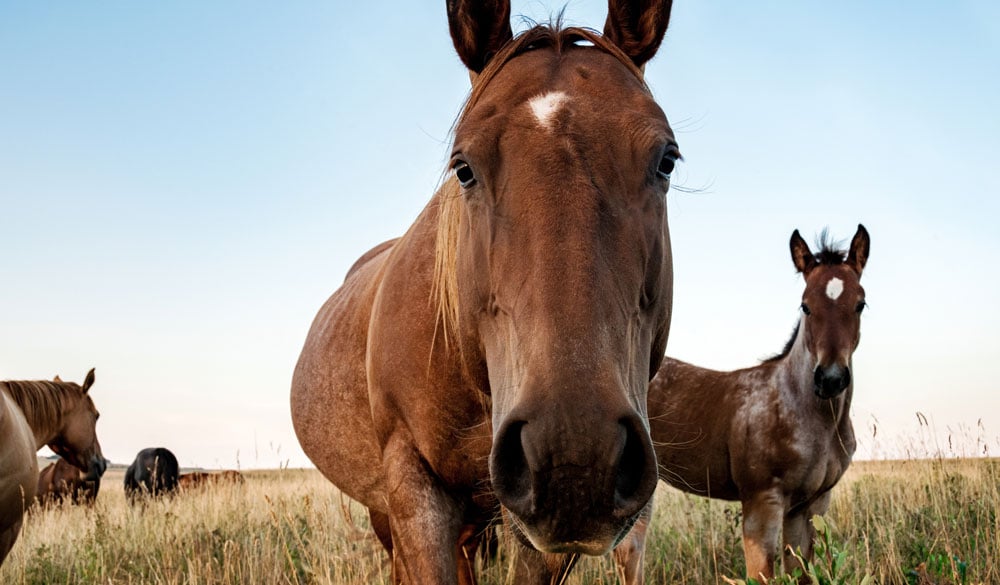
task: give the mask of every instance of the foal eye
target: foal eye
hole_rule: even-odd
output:
[[[669,180],[672,172],[674,170],[677,157],[671,153],[665,153],[662,157],[657,168],[657,174],[664,179]]]
[[[862,313],[862,312],[867,305],[868,304],[864,301],[860,301],[857,305],[856,307],[856,311],[858,314]]]
[[[800,309],[801,307],[802,312],[807,316],[811,314],[811,312],[807,304],[803,303],[802,303]]]
[[[475,174],[469,165],[463,161],[457,161],[453,167],[456,177],[463,188],[467,188],[475,183]]]

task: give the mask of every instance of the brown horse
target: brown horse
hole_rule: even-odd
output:
[[[853,393],[852,356],[860,340],[860,317],[865,305],[865,292],[859,281],[869,255],[870,237],[860,224],[847,252],[836,250],[824,236],[820,251],[814,255],[796,230],[789,241],[793,263],[805,280],[800,319],[783,352],[757,366],[727,373],[705,369],[667,357],[650,386],[648,400],[650,423],[662,480],[689,493],[742,502],[744,548],[748,577],[773,578],[779,550],[784,550],[785,570],[800,566],[791,551],[800,551],[804,559],[811,558],[814,533],[810,517],[827,512],[831,491],[846,470],[855,450],[855,438],[849,412]],[[640,583],[645,520],[617,552],[630,583]]]
[[[88,392],[94,381],[94,370],[90,369],[82,386],[75,383],[61,381],[58,377],[53,381],[0,381],[0,564],[4,560],[16,540],[19,533],[25,507],[32,502],[37,489],[38,473],[36,451],[46,445],[77,468],[86,471],[86,480],[96,480],[103,474],[106,464],[96,434],[96,422],[99,415]]]
[[[66,502],[77,504],[93,505],[100,489],[100,477],[86,481],[82,472],[64,459],[60,458],[43,469],[39,475],[35,500],[39,505],[60,504]]]
[[[206,472],[191,472],[180,474],[178,478],[178,489],[182,491],[186,491],[199,488],[203,486],[232,484],[230,485],[242,485],[245,481],[244,477],[239,471],[233,470],[226,470],[214,473]]]
[[[451,37],[472,78],[472,92],[455,126],[449,175],[404,236],[366,253],[316,316],[295,371],[291,392],[291,412],[301,447],[327,478],[370,510],[375,530],[392,554],[394,581],[417,584],[473,582],[469,559],[483,529],[504,509],[518,535],[538,551],[603,555],[623,538],[650,499],[658,479],[646,414],[646,387],[661,362],[668,331],[672,297],[672,269],[665,200],[671,172],[680,155],[671,128],[643,80],[642,67],[657,51],[669,21],[670,1],[612,0],[603,36],[587,29],[537,26],[514,38],[508,1],[450,0],[447,4]],[[528,582],[528,565],[521,563],[517,583]]]

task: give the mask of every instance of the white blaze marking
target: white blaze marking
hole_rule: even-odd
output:
[[[843,292],[843,282],[841,279],[834,277],[828,283],[826,289],[826,295],[832,300],[836,301]]]
[[[529,104],[535,117],[541,125],[547,129],[551,128],[552,119],[562,105],[569,98],[564,92],[558,91],[541,95],[531,99]]]

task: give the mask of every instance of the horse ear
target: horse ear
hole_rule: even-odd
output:
[[[858,229],[852,240],[846,263],[850,266],[860,275],[866,265],[870,250],[870,237],[865,227],[859,223]]]
[[[793,263],[798,271],[805,275],[815,267],[818,263],[809,249],[808,245],[796,229],[793,233],[790,240],[790,249]]]
[[[632,59],[636,66],[641,67],[655,55],[662,41],[669,22],[672,0],[609,0],[609,11],[603,34]]]
[[[55,382],[62,382],[62,380],[59,375],[56,375],[53,380]]]
[[[95,370],[93,367],[88,373],[82,386],[82,391],[85,395],[89,389],[93,384],[95,380]]]
[[[514,37],[510,23],[510,0],[447,0],[447,8],[450,33],[458,55],[469,70],[477,74],[483,70],[493,55],[506,43]]]

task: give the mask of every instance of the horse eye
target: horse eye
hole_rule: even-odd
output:
[[[475,174],[469,165],[463,161],[458,161],[453,168],[462,188],[467,188],[475,183]]]
[[[864,301],[860,301],[857,305],[856,307],[856,311],[858,314],[862,313],[862,312],[867,305],[868,304]]]
[[[662,157],[657,168],[657,174],[664,179],[669,180],[672,172],[674,170],[677,157],[671,153],[665,153]]]
[[[807,304],[803,303],[801,305],[801,309],[803,313],[807,316],[811,314],[811,312]]]

